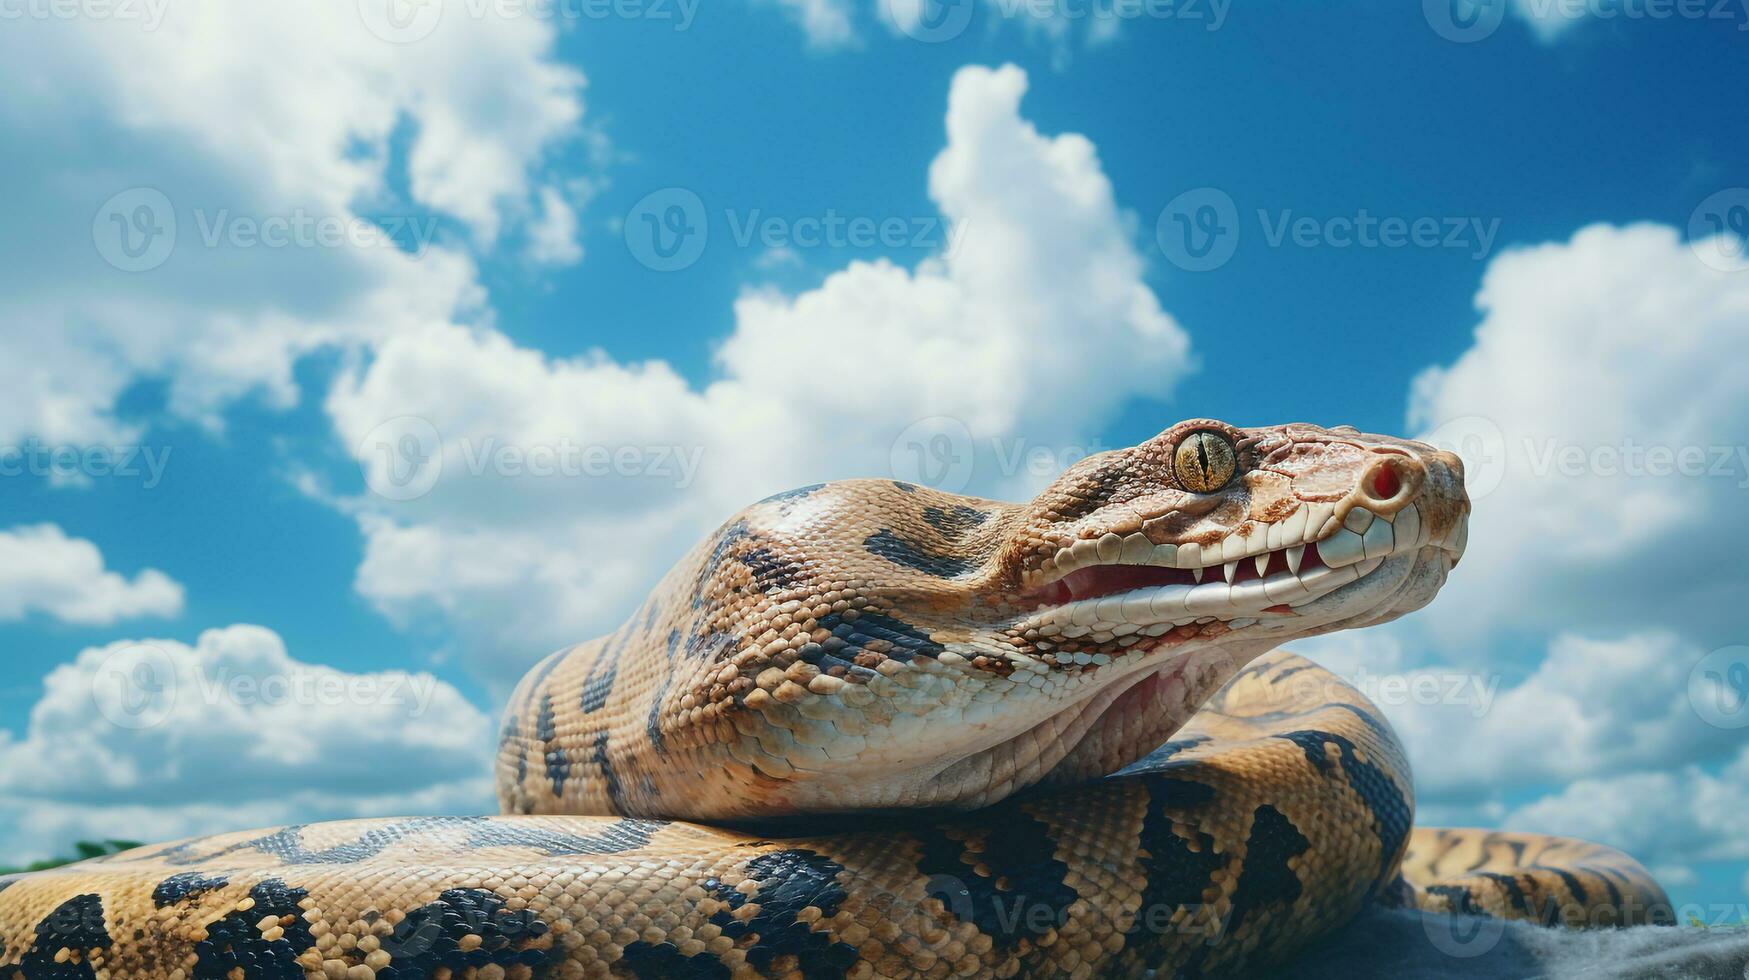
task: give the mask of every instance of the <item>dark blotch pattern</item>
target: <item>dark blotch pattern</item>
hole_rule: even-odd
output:
[[[1386,773],[1371,763],[1359,761],[1357,747],[1347,738],[1329,731],[1301,730],[1277,736],[1298,744],[1309,761],[1322,772],[1328,773],[1332,767],[1325,750],[1326,743],[1339,746],[1341,768],[1349,783],[1372,815],[1381,846],[1380,869],[1371,889],[1376,892],[1392,879],[1408,834],[1412,817],[1411,806]]]
[[[1303,892],[1302,883],[1289,865],[1289,860],[1308,851],[1309,841],[1289,819],[1273,806],[1263,805],[1254,810],[1252,826],[1247,839],[1244,861],[1233,895],[1228,930],[1237,930],[1252,911],[1270,903],[1293,904]]]
[[[1205,893],[1212,883],[1214,874],[1227,864],[1226,857],[1216,852],[1212,836],[1198,833],[1194,842],[1177,835],[1172,825],[1186,810],[1203,806],[1215,799],[1215,790],[1207,784],[1185,780],[1155,778],[1146,780],[1149,800],[1139,842],[1142,853],[1141,864],[1146,881],[1134,922],[1126,935],[1126,958],[1132,958],[1148,969],[1158,968],[1169,947],[1153,940],[1176,937],[1169,923],[1178,908],[1200,909],[1207,903]]]
[[[699,953],[687,958],[674,944],[667,942],[655,943],[639,940],[624,947],[618,965],[640,980],[729,980],[731,973],[721,961],[708,953]]]
[[[947,537],[956,537],[969,529],[985,523],[990,517],[990,513],[965,505],[956,505],[946,509],[933,506],[924,507],[923,518],[933,527]]]
[[[315,945],[300,904],[308,895],[306,890],[289,887],[280,879],[267,879],[256,885],[249,894],[255,905],[247,911],[234,911],[207,927],[207,938],[194,946],[197,960],[192,976],[197,980],[223,980],[239,968],[246,980],[304,980],[306,973],[296,958]],[[265,940],[256,925],[266,917],[279,917],[285,935],[272,941]]]
[[[384,941],[382,948],[391,954],[391,964],[375,973],[377,980],[426,980],[444,968],[457,977],[470,968],[526,966],[537,971],[554,961],[554,950],[534,945],[549,932],[549,925],[529,910],[511,911],[499,896],[481,889],[453,889],[442,892],[437,902],[415,910],[398,924],[391,938]],[[477,936],[482,941],[472,950],[463,950],[460,943],[467,936]]]
[[[756,584],[767,594],[782,592],[794,588],[803,577],[804,566],[801,562],[786,557],[767,547],[750,548],[740,559],[748,568]]]
[[[827,630],[831,635],[821,643],[804,645],[800,653],[803,659],[820,666],[822,671],[830,673],[829,667],[855,665],[858,654],[872,652],[887,658],[908,662],[918,656],[934,657],[943,652],[944,646],[929,639],[928,634],[894,617],[881,613],[865,611],[853,617],[845,614],[833,613],[818,619],[818,628]]]
[[[758,883],[758,912],[746,922],[731,913],[748,904],[749,896],[713,877],[701,883],[711,896],[728,907],[713,914],[710,921],[747,953],[747,962],[763,975],[769,975],[773,963],[781,957],[792,957],[804,980],[830,980],[843,977],[859,957],[855,947],[833,940],[829,933],[815,931],[799,918],[805,909],[818,909],[818,919],[831,919],[847,896],[837,878],[845,868],[809,850],[797,849],[764,854],[748,862],[747,876]],[[701,980],[721,980],[731,975],[718,958],[708,952],[684,957],[673,944],[638,941],[625,946],[619,964],[639,978],[697,978]]]
[[[630,809],[624,797],[622,784],[608,754],[609,732],[602,729],[593,736],[591,761],[596,765],[601,773],[611,804],[617,813],[625,813]]]
[[[1067,884],[1068,865],[1055,857],[1056,842],[1048,825],[1015,806],[1000,806],[989,813],[981,851],[967,854],[966,843],[936,828],[915,833],[921,848],[917,870],[929,880],[928,888],[958,920],[973,922],[999,949],[1013,950],[1025,939],[1035,939],[1060,926],[1079,894]],[[988,877],[975,870],[980,864],[988,868]]]
[[[869,552],[895,563],[938,578],[950,578],[964,573],[973,567],[973,562],[961,556],[932,552],[919,543],[899,536],[889,529],[884,529],[865,539],[864,546]]]
[[[757,939],[747,956],[748,964],[767,974],[775,958],[794,955],[803,976],[809,980],[843,977],[859,956],[855,947],[832,940],[829,933],[815,931],[798,917],[807,908],[819,909],[819,919],[832,919],[847,896],[838,879],[844,867],[805,848],[767,853],[748,862],[747,875],[758,883],[758,913],[745,922],[727,913],[742,906],[749,898],[737,889],[710,880],[704,884],[714,897],[730,906],[714,915],[711,921],[739,945],[749,939]]]
[[[154,888],[152,899],[155,907],[164,908],[199,896],[204,893],[226,887],[229,883],[228,878],[222,875],[209,877],[196,872],[187,872],[174,875],[166,879]]]
[[[583,684],[581,696],[581,710],[586,714],[600,710],[605,704],[612,690],[617,677],[620,650],[616,648],[604,651],[592,666]]]
[[[88,960],[91,950],[108,950],[113,943],[105,925],[105,916],[101,898],[95,894],[83,894],[67,900],[51,912],[35,927],[33,944],[17,964],[0,964],[0,976],[10,977],[13,969],[19,970],[26,980],[93,980],[95,973]],[[57,962],[57,957],[63,949],[78,951],[77,961]]]
[[[556,797],[563,798],[563,787],[569,776],[570,762],[562,747],[557,744],[556,716],[551,695],[543,695],[536,723],[536,739],[542,744],[546,769],[546,774]]]

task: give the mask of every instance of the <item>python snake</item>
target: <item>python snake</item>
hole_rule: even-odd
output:
[[[1005,504],[885,480],[821,484],[778,495],[747,508],[681,561],[619,631],[548,657],[520,683],[506,712],[496,770],[503,816],[345,821],[186,840],[0,881],[0,978],[196,978],[951,977],[1191,976],[1261,970],[1346,922],[1367,902],[1596,926],[1651,921],[1669,901],[1633,859],[1588,843],[1491,831],[1412,829],[1413,793],[1404,752],[1375,706],[1332,674],[1274,647],[1289,640],[1387,621],[1428,603],[1463,552],[1469,507],[1457,458],[1416,442],[1301,424],[1245,429],[1206,419],[1183,422],[1138,446],[1084,458],[1028,504]]]

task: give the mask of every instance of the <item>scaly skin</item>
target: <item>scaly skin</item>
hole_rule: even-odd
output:
[[[619,632],[551,656],[523,681],[506,712],[497,779],[506,817],[357,821],[205,838],[0,882],[0,979],[49,977],[1120,976],[1258,970],[1348,920],[1367,900],[1586,924],[1644,921],[1669,903],[1633,860],[1594,845],[1521,835],[1411,830],[1412,792],[1404,753],[1375,707],[1338,679],[1273,647],[1290,639],[1387,621],[1429,602],[1462,552],[1468,507],[1456,458],[1413,442],[1298,424],[1250,430],[1195,419],[1136,447],[1084,459],[1029,504],[1001,504],[875,480],[807,487],[751,506],[682,561]]]

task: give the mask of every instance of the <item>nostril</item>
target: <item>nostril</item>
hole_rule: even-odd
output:
[[[1404,471],[1406,461],[1399,457],[1391,456],[1377,461],[1362,478],[1360,487],[1361,495],[1374,504],[1400,504],[1411,481],[1411,475]]]
[[[1378,467],[1373,471],[1369,488],[1370,494],[1376,499],[1387,500],[1395,497],[1401,488],[1401,479],[1394,466],[1386,464]]]

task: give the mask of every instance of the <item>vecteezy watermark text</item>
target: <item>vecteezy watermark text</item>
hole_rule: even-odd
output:
[[[829,207],[819,214],[779,215],[756,208],[722,210],[722,223],[736,248],[762,247],[767,250],[868,249],[876,248],[929,250],[951,258],[964,241],[968,222],[951,220],[935,215],[854,215]],[[629,252],[642,264],[657,272],[677,272],[698,262],[711,238],[713,219],[701,197],[690,189],[676,187],[656,191],[639,200],[624,218],[623,233]]]
[[[972,22],[977,7],[983,5],[1006,20],[1039,23],[1088,23],[1095,36],[1107,34],[1122,22],[1147,20],[1180,22],[1198,25],[1208,33],[1222,29],[1231,6],[1231,0],[887,0],[885,8],[895,28],[910,38],[927,43],[943,43],[963,35]]]
[[[400,416],[375,426],[355,448],[368,487],[380,497],[398,502],[421,498],[433,489],[448,466],[458,463],[468,477],[535,478],[620,478],[665,481],[677,489],[689,488],[699,472],[704,454],[704,446],[605,444],[590,443],[568,437],[533,443],[506,441],[494,436],[462,436],[448,443],[430,422],[416,416]]]
[[[1268,248],[1397,249],[1443,249],[1464,251],[1471,259],[1480,260],[1491,254],[1500,232],[1501,219],[1455,215],[1379,215],[1364,207],[1351,214],[1308,215],[1291,208],[1256,208],[1253,213],[1264,243]],[[1176,195],[1161,212],[1156,223],[1156,241],[1171,263],[1192,272],[1211,271],[1228,263],[1244,237],[1242,213],[1232,197],[1217,187],[1200,187]]]
[[[238,215],[225,208],[212,212],[196,208],[194,214],[202,244],[209,249],[224,245],[235,248],[396,248],[417,256],[421,254],[437,234],[438,220],[436,216],[388,216],[378,219],[367,219],[353,215],[314,214],[298,207],[285,214],[261,215]]]
[[[141,479],[141,487],[148,490],[156,488],[162,480],[173,448],[136,445],[89,446],[51,445],[30,437],[20,445],[0,445],[0,477],[34,476],[65,483],[96,479]]]
[[[430,674],[387,673],[350,675],[319,668],[258,672],[235,671],[225,664],[210,665],[191,658],[179,659],[153,643],[123,645],[106,656],[91,679],[91,696],[101,715],[113,725],[132,730],[154,729],[170,720],[187,697],[208,708],[230,705],[248,708],[384,706],[405,709],[409,719],[425,716],[441,682]]]
[[[155,31],[161,24],[170,0],[0,0],[0,21],[23,20],[81,20],[122,22],[131,21],[139,24],[142,31]]]
[[[502,20],[526,19],[548,21],[639,21],[668,24],[674,32],[687,31],[694,23],[702,0],[357,0],[359,16],[368,30],[381,40],[398,44],[410,44],[428,37],[448,15],[479,21],[490,18]]]
[[[1641,478],[1734,478],[1739,489],[1749,489],[1749,445],[1690,445],[1642,444],[1628,438],[1618,444],[1576,445],[1550,438],[1539,441],[1525,440],[1524,449],[1531,473],[1536,476],[1580,477],[1585,476]]]

